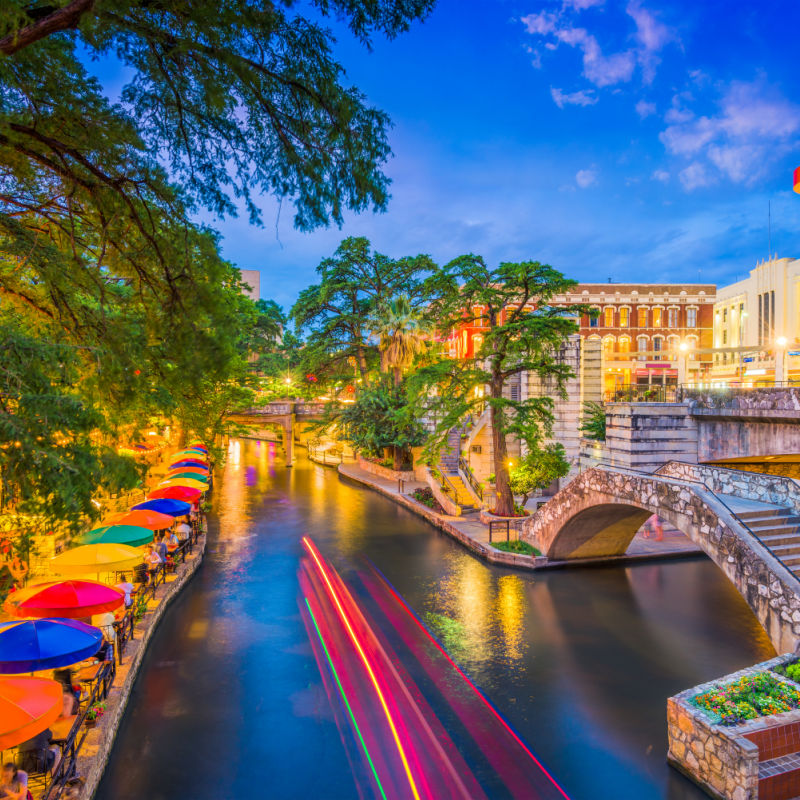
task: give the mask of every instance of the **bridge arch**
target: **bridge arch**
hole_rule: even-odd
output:
[[[597,466],[583,473],[557,494],[528,521],[524,537],[551,559],[597,558],[624,554],[636,531],[651,514],[657,514],[691,538],[720,568],[748,603],[778,652],[795,651],[800,643],[800,581],[747,528],[719,497],[701,484],[659,475]]]

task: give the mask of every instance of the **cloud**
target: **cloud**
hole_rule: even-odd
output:
[[[578,186],[583,189],[587,188],[595,184],[597,181],[598,171],[594,168],[588,168],[590,169],[579,170],[576,174],[575,179]]]
[[[563,5],[564,9],[571,8],[577,11],[581,11],[604,4],[605,0],[564,0]]]
[[[596,104],[598,100],[597,96],[590,90],[581,90],[570,93],[566,93],[556,87],[551,87],[551,95],[554,101],[559,108],[564,108],[565,105],[570,105],[587,106]]]
[[[670,173],[664,170],[658,169],[652,173],[652,179],[660,182],[665,183],[670,179]]]
[[[684,113],[673,109],[664,117],[668,125],[659,137],[669,153],[692,161],[680,174],[683,184],[688,190],[711,184],[722,177],[737,183],[752,184],[763,174],[769,163],[783,155],[791,149],[800,130],[800,108],[760,80],[753,82],[736,82],[731,84],[718,101],[717,114],[696,117],[689,112]]]
[[[537,14],[531,14],[521,18],[521,21],[525,27],[528,33],[536,35],[547,35],[555,32],[558,19],[556,14],[543,11]]]
[[[655,103],[641,100],[635,104],[635,109],[639,117],[643,119],[656,113],[657,108]]]
[[[597,39],[583,28],[575,28],[567,27],[558,29],[553,33],[559,41],[570,46],[579,48],[583,53],[583,73],[586,78],[597,86],[602,87],[629,81],[632,77],[636,62],[633,52],[628,51],[612,54],[607,56],[603,54]]]

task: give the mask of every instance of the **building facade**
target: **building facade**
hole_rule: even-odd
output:
[[[598,310],[596,317],[585,313],[580,320],[580,335],[585,338],[600,340],[603,357],[603,388],[605,398],[609,400],[630,387],[649,388],[686,382],[692,384],[703,381],[712,363],[714,301],[716,297],[716,285],[710,284],[602,284],[580,284],[569,294],[557,296],[553,302],[565,305],[586,304]]]
[[[774,258],[756,265],[747,278],[719,290],[714,307],[713,324],[713,365],[710,375],[712,386],[750,387],[779,381],[800,379],[800,259]]]
[[[260,272],[257,270],[240,270],[242,281],[247,287],[245,294],[255,302],[260,299]]]

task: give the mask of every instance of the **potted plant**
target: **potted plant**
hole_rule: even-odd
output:
[[[87,727],[94,727],[99,719],[103,716],[106,710],[106,704],[105,700],[100,702],[96,703],[89,708],[86,714],[85,723]]]

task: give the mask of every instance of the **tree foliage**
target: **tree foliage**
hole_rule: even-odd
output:
[[[553,417],[553,396],[563,395],[565,382],[572,372],[560,357],[560,350],[570,335],[579,330],[573,318],[586,310],[581,306],[562,307],[550,304],[553,297],[570,289],[576,284],[550,266],[534,261],[516,263],[504,262],[491,269],[480,256],[466,255],[457,258],[435,273],[425,284],[430,301],[426,311],[432,323],[443,332],[455,331],[462,325],[480,325],[483,339],[474,360],[457,360],[445,354],[420,370],[411,378],[418,407],[425,409],[438,420],[435,436],[429,444],[429,451],[442,445],[449,431],[486,402],[490,408],[497,500],[496,513],[504,515],[514,513],[513,495],[509,485],[507,437],[513,434],[534,451],[550,431]],[[537,378],[542,390],[526,398],[512,399],[506,389],[510,380],[522,374]],[[487,387],[486,398],[475,392],[475,387]]]
[[[580,427],[580,432],[587,438],[599,441],[605,441],[606,435],[606,413],[603,404],[591,401],[584,403],[583,410],[583,418]]]
[[[534,492],[547,488],[556,480],[567,475],[570,468],[563,445],[559,443],[551,443],[528,453],[509,470],[509,485],[513,494],[522,496],[521,508],[524,508],[529,498]]]

